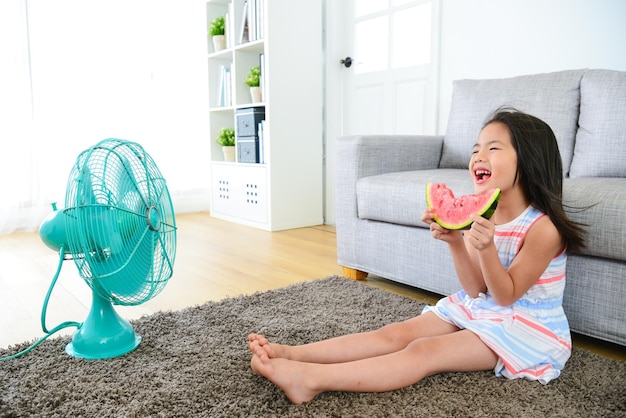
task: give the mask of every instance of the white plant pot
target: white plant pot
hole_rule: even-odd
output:
[[[225,49],[226,45],[226,42],[225,35],[216,35],[212,37],[212,39],[213,43],[215,52],[221,51],[221,50]]]
[[[224,161],[229,162],[235,162],[236,160],[235,146],[223,146],[222,149],[224,157]]]
[[[250,91],[251,99],[252,103],[258,103],[262,101],[261,92],[261,91],[260,87],[256,86],[258,87],[250,87]]]

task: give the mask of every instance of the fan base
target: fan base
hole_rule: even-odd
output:
[[[112,306],[112,302],[93,289],[92,294],[93,298],[91,308],[87,318],[74,334],[72,340],[66,347],[66,353],[75,357],[89,359],[104,359],[122,356],[136,349],[141,342],[141,337],[136,334],[131,324],[116,313]]]
[[[100,348],[83,350],[75,348],[73,342],[68,343],[64,351],[69,355],[77,358],[92,359],[107,359],[122,356],[136,349],[140,344],[142,340],[141,336],[135,336],[134,340],[132,343],[122,347],[109,347],[105,349]]]

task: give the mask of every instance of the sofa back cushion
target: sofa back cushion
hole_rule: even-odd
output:
[[[563,181],[563,202],[569,217],[573,220],[585,225],[586,235],[586,247],[580,250],[581,254],[626,262],[626,224],[624,220],[626,216],[626,178],[592,178],[568,178]],[[621,280],[626,286],[626,277]]]
[[[472,148],[485,121],[500,106],[510,106],[542,119],[552,128],[558,140],[565,176],[568,173],[574,150],[574,145],[578,122],[580,99],[580,85],[581,79],[586,70],[569,70],[559,72],[521,76],[503,79],[459,80],[453,82],[453,95],[439,168],[466,168],[469,162]]]
[[[589,70],[583,77],[581,83],[581,101],[579,125],[570,173],[570,177],[626,177],[626,72],[603,70]]]

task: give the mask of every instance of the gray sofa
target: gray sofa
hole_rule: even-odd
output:
[[[576,208],[592,206],[584,211],[572,209],[570,216],[575,220],[588,224],[587,249],[568,258],[564,306],[573,331],[626,346],[626,72],[581,69],[503,79],[455,81],[448,123],[445,136],[421,136],[379,135],[341,137],[337,143],[336,193],[336,224],[338,261],[347,277],[363,278],[369,273],[440,294],[450,294],[460,289],[446,244],[432,239],[427,225],[419,220],[425,208],[425,183],[444,182],[458,194],[473,193],[473,187],[467,168],[472,147],[486,117],[500,105],[510,105],[541,118],[551,126],[557,136],[564,167],[564,202]]]

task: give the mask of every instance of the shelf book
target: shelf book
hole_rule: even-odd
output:
[[[259,83],[261,94],[262,100],[264,101],[266,96],[265,79],[265,53],[260,53],[259,56],[260,79],[260,83]]]
[[[265,0],[244,0],[241,25],[240,26],[240,32],[239,43],[241,44],[252,41],[259,40],[264,38],[264,14]]]
[[[259,160],[258,158],[260,164],[265,164],[269,162],[267,149],[266,144],[267,140],[265,126],[266,122],[267,121],[263,120],[258,123],[259,152]]]
[[[216,107],[227,107],[232,105],[232,83],[231,68],[231,64],[221,64],[220,68],[219,82],[218,91]]]
[[[230,2],[228,5],[228,10],[225,14],[225,27],[226,43],[226,47],[230,49],[234,47],[235,34],[235,30],[234,17],[235,16],[234,9],[234,3]]]

